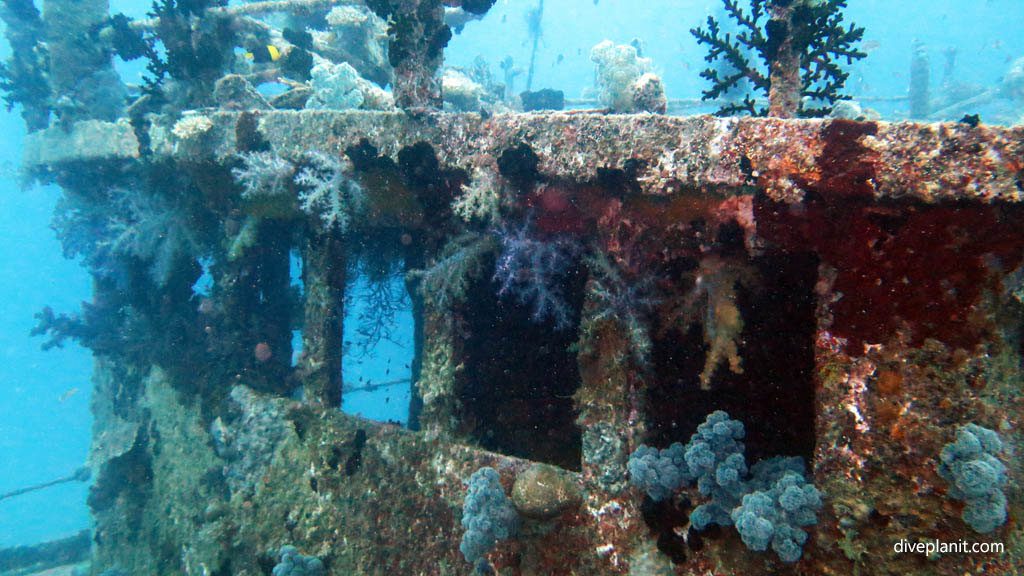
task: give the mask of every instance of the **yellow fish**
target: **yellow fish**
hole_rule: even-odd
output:
[[[257,63],[277,62],[281,58],[282,54],[280,50],[275,45],[267,45],[250,52],[246,52],[245,57]]]
[[[79,390],[77,387],[73,387],[63,393],[58,399],[59,403],[63,403],[75,395]]]

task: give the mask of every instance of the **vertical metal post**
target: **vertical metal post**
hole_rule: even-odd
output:
[[[783,35],[778,42],[777,51],[770,65],[769,116],[781,118],[794,118],[799,110],[802,88],[800,54],[794,50],[792,39],[792,20],[793,4],[789,2],[772,2],[770,6],[771,20],[768,35],[771,42],[773,35]]]
[[[342,398],[342,355],[345,284],[346,270],[345,252],[341,239],[329,233],[309,231],[303,247],[303,281],[305,289],[305,299],[302,358],[300,368],[306,401],[325,406],[341,407]]]
[[[406,109],[441,108],[441,80],[438,73],[443,61],[443,51],[451,37],[451,31],[444,23],[444,8],[440,0],[395,0],[392,4],[392,34],[389,49],[389,57],[395,69],[394,94],[397,105]]]
[[[424,300],[422,326],[423,334],[422,357],[418,387],[422,402],[418,416],[419,428],[429,437],[450,440],[457,436],[458,420],[457,408],[458,404],[455,391],[457,374],[462,367],[456,345],[455,328],[451,311],[438,308],[428,296]]]
[[[643,414],[643,372],[634,362],[628,337],[616,319],[588,320],[587,315],[601,305],[594,300],[593,279],[588,284],[580,333],[578,361],[581,384],[575,396],[578,413],[577,422],[582,432],[582,459],[581,466],[584,478],[592,490],[617,493],[626,487],[626,462],[645,426],[639,415]]]
[[[49,72],[52,104],[64,122],[69,122],[87,118],[98,118],[112,121],[117,114],[106,102],[124,88],[112,65],[108,51],[100,42],[90,41],[91,34],[109,17],[109,4],[107,0],[45,0],[43,4],[43,24],[51,64]]]
[[[916,120],[926,120],[930,113],[930,96],[929,92],[930,76],[930,64],[925,46],[921,41],[915,40],[912,51],[909,92],[910,104],[910,118]]]

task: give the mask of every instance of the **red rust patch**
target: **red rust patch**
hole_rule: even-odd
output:
[[[876,173],[877,154],[863,145],[859,139],[864,136],[872,136],[877,134],[878,128],[876,123],[837,119],[829,122],[823,131],[824,148],[818,160],[818,167],[821,175],[818,184],[810,188],[829,198],[873,198],[875,190],[874,180]]]
[[[987,330],[972,317],[983,289],[991,285],[996,272],[1014,270],[1024,258],[1024,231],[1020,225],[1023,214],[1020,209],[1008,209],[1001,213],[987,205],[883,206],[854,203],[833,204],[817,200],[791,207],[761,198],[754,204],[759,235],[785,251],[814,252],[838,272],[832,289],[841,296],[832,306],[834,334],[847,339],[852,353],[859,353],[865,343],[883,343],[902,328],[909,327],[910,344],[919,345],[927,338],[935,338],[953,346],[973,349]]]

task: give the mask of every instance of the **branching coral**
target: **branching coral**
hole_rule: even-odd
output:
[[[73,193],[65,194],[56,208],[52,226],[56,230],[66,257],[73,258],[81,256],[92,271],[100,276],[123,280],[125,259],[134,258],[148,263],[152,278],[159,285],[165,284],[177,264],[182,260],[198,256],[201,249],[199,240],[189,224],[188,217],[184,210],[164,194],[142,190],[134,191],[116,188],[105,192],[102,198],[87,199]]]
[[[365,196],[363,189],[350,175],[351,169],[345,164],[347,160],[339,159],[318,151],[305,154],[302,166],[295,175],[294,181],[300,188],[298,197],[300,209],[308,215],[318,218],[325,228],[344,232],[348,229],[353,215],[359,211],[364,204]]]
[[[295,165],[273,152],[260,151],[240,153],[237,157],[242,161],[242,166],[232,169],[232,173],[237,183],[242,186],[242,197],[248,200],[284,195],[289,191],[291,182],[295,171]]]
[[[11,47],[11,55],[7,62],[0,64],[0,86],[8,111],[12,110],[15,104],[22,104],[22,115],[30,132],[48,126],[50,106],[50,86],[47,74],[48,62],[48,51],[44,40],[43,23],[39,11],[31,0],[11,0],[0,5],[0,16],[5,24],[5,35]]]
[[[613,319],[618,322],[626,332],[634,359],[641,367],[648,364],[652,343],[649,331],[649,316],[658,302],[655,293],[654,277],[647,275],[632,281],[627,281],[622,272],[612,264],[603,252],[585,259],[592,277],[591,296],[596,304],[597,311],[587,320],[594,321]]]
[[[39,312],[34,315],[37,323],[30,332],[30,336],[46,336],[47,340],[40,346],[44,351],[54,348],[62,348],[64,343],[68,339],[74,340],[85,347],[92,348],[100,333],[95,324],[102,315],[97,314],[95,307],[84,301],[82,314],[72,315],[62,313],[56,315],[50,306],[46,306]]]
[[[501,197],[499,178],[495,171],[481,168],[476,168],[473,172],[471,183],[462,186],[462,192],[452,204],[452,212],[467,222],[477,221],[491,224],[495,223],[500,219]]]
[[[549,240],[541,240],[531,237],[531,222],[529,218],[520,228],[505,225],[496,232],[502,248],[496,264],[494,279],[499,285],[498,296],[514,295],[521,304],[531,304],[533,308],[532,319],[536,322],[542,322],[548,319],[552,320],[556,329],[567,329],[571,323],[571,314],[563,289],[563,284],[567,277],[576,255],[580,252],[579,245],[568,237],[557,236]]]
[[[108,33],[113,49],[124,59],[129,61],[143,56],[148,60],[146,68],[150,75],[144,81],[143,93],[158,101],[165,97],[164,85],[167,77],[193,84],[178,93],[186,99],[185,104],[194,105],[204,103],[213,85],[230,62],[232,47],[236,45],[235,28],[225,21],[213,26],[193,26],[197,21],[193,16],[202,14],[207,7],[225,3],[220,0],[155,0],[147,15],[157,23],[153,29],[142,32],[132,26],[132,20],[122,14],[115,15],[108,22]]]
[[[117,209],[108,229],[113,235],[106,246],[113,252],[131,255],[141,259],[151,261],[150,272],[159,285],[163,285],[169,277],[177,259],[195,257],[199,250],[199,243],[191,229],[186,215],[170,203],[166,197],[156,194],[123,192],[114,197]]]
[[[428,269],[410,273],[410,279],[420,280],[420,290],[425,298],[429,298],[442,310],[464,299],[471,279],[482,277],[487,256],[495,251],[497,247],[496,237],[491,234],[468,232],[452,239],[444,248],[434,264]]]
[[[695,28],[690,31],[701,44],[708,45],[707,63],[723,60],[729,72],[710,67],[700,74],[712,83],[712,87],[703,92],[703,99],[715,99],[744,88],[767,97],[772,83],[769,70],[784,42],[790,42],[790,48],[799,56],[802,97],[826,105],[806,108],[802,102],[799,114],[803,116],[826,116],[834,103],[847,97],[840,95],[848,76],[838,62],[844,58],[847,65],[867,55],[855,47],[863,37],[864,29],[851,24],[844,29],[842,11],[846,6],[846,0],[801,0],[785,3],[778,0],[752,0],[749,13],[740,8],[739,0],[723,0],[725,9],[740,29],[734,38],[731,33],[723,33],[722,26],[714,17],[708,16],[707,28]],[[767,109],[759,107],[748,92],[742,102],[726,104],[716,114],[723,115],[746,113],[758,116],[767,115]],[[792,12],[788,23],[769,18],[771,10],[786,5]]]
[[[346,274],[345,305],[348,310],[359,310],[356,320],[356,338],[345,344],[355,355],[366,357],[372,354],[376,345],[382,341],[398,342],[394,337],[396,323],[396,315],[409,309],[409,293],[403,278],[405,250],[398,230],[361,229],[357,242],[347,242],[347,257],[348,270]]]

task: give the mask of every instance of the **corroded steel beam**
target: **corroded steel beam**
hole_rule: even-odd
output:
[[[221,112],[210,115],[214,127],[203,137],[180,141],[165,123],[155,122],[150,131],[153,151],[158,155],[188,158],[228,157],[240,150],[237,140],[242,124],[255,122],[259,134],[284,156],[296,156],[314,145],[326,152],[340,152],[364,139],[391,157],[402,148],[423,140],[433,145],[443,164],[468,169],[525,142],[539,158],[539,170],[550,178],[585,181],[597,178],[599,170],[635,167],[636,178],[646,194],[669,194],[692,190],[711,192],[759,185],[775,201],[796,201],[810,191],[825,197],[901,198],[930,202],[947,200],[1020,201],[1024,184],[1024,128],[935,124],[749,118],[677,117],[559,113],[498,115],[485,119],[475,114],[437,114],[415,115],[381,112],[279,111],[256,114]]]
[[[172,133],[170,119],[156,118],[149,131],[153,153],[185,159],[227,158],[246,148],[237,142],[248,123],[281,154],[294,157],[310,148],[309,141],[325,152],[338,152],[365,139],[386,155],[395,157],[400,149],[422,140],[433,145],[444,164],[468,169],[521,143],[527,143],[539,157],[539,169],[549,177],[581,181],[596,179],[599,169],[624,169],[635,163],[637,179],[646,193],[665,194],[690,189],[709,191],[759,185],[775,200],[794,201],[810,190],[825,196],[915,199],[920,201],[969,200],[1019,202],[1024,192],[1024,128],[934,124],[748,118],[676,117],[560,113],[499,115],[484,120],[477,114],[430,114],[413,116],[391,112],[276,111],[259,113],[218,112],[209,116],[214,126],[204,134],[183,140]],[[97,139],[104,146],[79,146],[81,127],[66,133],[53,128],[29,136],[24,161],[30,170],[80,160],[132,158],[139,154],[137,140],[125,124],[109,124],[109,137]],[[90,124],[89,134],[99,130]]]

